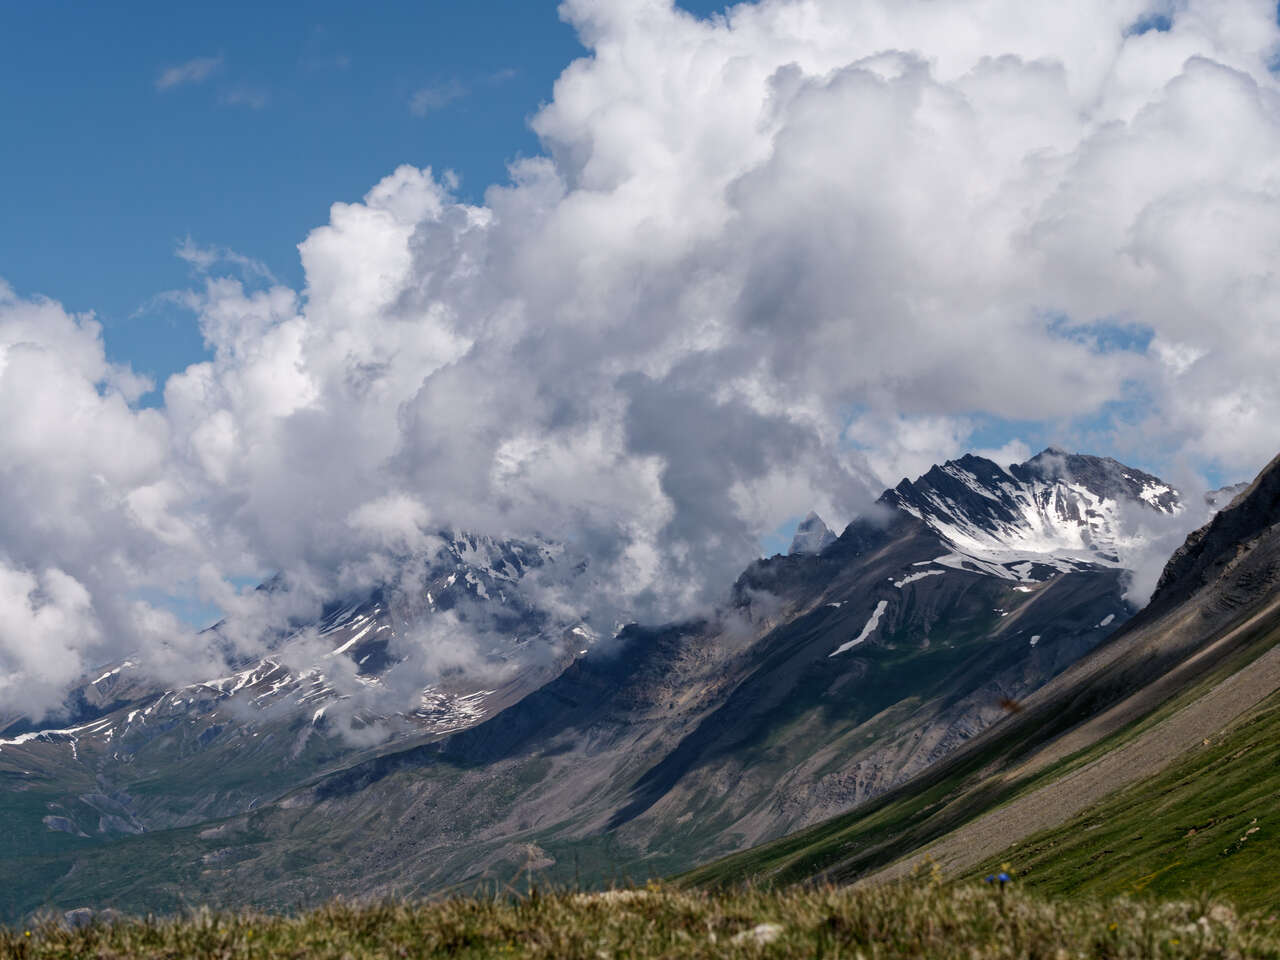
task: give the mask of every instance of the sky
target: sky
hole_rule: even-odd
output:
[[[215,669],[198,618],[224,614],[241,653],[253,653],[270,627],[376,585],[444,528],[555,541],[587,565],[592,589],[541,582],[538,603],[604,632],[619,622],[690,617],[713,607],[742,568],[814,508],[837,529],[867,510],[882,488],[970,450],[1009,464],[1053,443],[1147,468],[1189,492],[1251,476],[1277,452],[1280,279],[1280,26],[1272,0],[772,0],[687,10],[666,0],[569,0],[552,4],[218,5],[21,5],[0,15],[0,423],[0,702],[31,713],[49,709],[84,670],[127,654],[173,674]],[[277,573],[279,590],[251,589]]]
[[[108,356],[162,383],[165,377],[204,357],[205,347],[195,318],[156,297],[186,284],[191,270],[174,252],[187,237],[199,246],[233,249],[297,288],[303,282],[296,246],[338,200],[356,201],[385,174],[403,162],[457,173],[462,197],[479,200],[488,184],[505,180],[507,162],[540,150],[527,120],[550,96],[555,78],[571,60],[586,53],[551,1],[381,2],[374,7],[347,2],[178,4],[155,2],[98,3],[53,1],[7,5],[0,18],[0,127],[12,133],[0,139],[0,221],[0,273],[19,293],[53,296],[75,312],[93,311],[103,325]],[[724,5],[691,0],[684,7],[707,15]]]

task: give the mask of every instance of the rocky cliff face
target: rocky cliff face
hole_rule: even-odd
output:
[[[1204,526],[1190,535],[1184,545],[1175,552],[1163,571],[1150,604],[1153,613],[1184,600],[1209,583],[1220,580],[1221,603],[1234,605],[1275,583],[1280,577],[1280,556],[1267,535],[1280,520],[1280,456],[1270,462],[1253,482],[1243,489]]]
[[[835,542],[836,536],[815,512],[811,512],[799,525],[789,550],[789,554],[818,554]]]

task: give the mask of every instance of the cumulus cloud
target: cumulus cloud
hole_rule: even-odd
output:
[[[137,409],[136,402],[151,384],[106,360],[99,325],[89,316],[72,316],[52,301],[22,299],[0,282],[0,406],[7,426],[0,433],[0,485],[6,492],[6,509],[0,512],[0,572],[4,627],[0,640],[0,668],[7,679],[0,709],[40,710],[56,704],[64,687],[81,671],[110,658],[125,645],[152,644],[165,621],[162,613],[141,600],[141,590],[176,591],[182,586],[174,572],[187,566],[195,538],[189,532],[198,519],[174,512],[170,427],[161,411]],[[183,640],[175,622],[168,622],[175,644]]]
[[[162,91],[185,85],[202,83],[221,67],[223,60],[222,55],[214,56],[197,57],[180,64],[170,66],[162,70],[156,78],[156,88]]]
[[[20,428],[0,435],[0,474],[21,509],[0,520],[0,549],[24,579],[9,592],[38,615],[41,579],[59,570],[85,590],[95,624],[79,652],[140,644],[139,589],[200,592],[248,623],[293,615],[336,589],[352,587],[448,526],[500,536],[548,536],[587,561],[592,589],[547,594],[606,632],[620,618],[666,619],[705,610],[755,552],[761,535],[813,507],[840,527],[887,484],[964,450],[980,417],[1058,424],[1088,417],[1147,457],[1181,449],[1193,464],[1247,474],[1274,453],[1280,406],[1274,321],[1280,302],[1280,96],[1268,64],[1280,41],[1272,4],[1245,0],[1028,2],[1024,0],[759,0],[700,21],[663,0],[567,0],[560,8],[591,52],[567,67],[532,124],[544,153],[521,161],[474,206],[457,199],[453,179],[408,166],[392,171],[358,203],[338,203],[300,245],[304,290],[220,274],[219,253],[184,245],[201,280],[183,299],[196,313],[213,357],[168,379],[161,410],[137,409],[137,379],[105,362],[94,322],[7,292],[0,309],[0,411]],[[285,571],[292,613],[232,584],[273,571]],[[1026,452],[1016,439],[994,453],[1006,462]],[[445,104],[448,89],[423,96],[423,112]]]
[[[42,711],[51,699],[56,702],[66,685],[78,679],[87,668],[86,657],[100,640],[100,627],[93,613],[90,594],[81,583],[61,570],[52,567],[38,575],[0,563],[0,664],[4,669],[0,679],[0,696],[6,709],[23,714]]]

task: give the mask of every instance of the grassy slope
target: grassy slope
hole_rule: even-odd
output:
[[[1274,907],[1280,899],[1280,877],[1275,868],[1280,849],[1280,696],[1274,694],[1263,706],[1158,775],[1119,792],[1067,822],[991,858],[981,873],[1006,860],[1029,886],[1054,894],[1086,892],[1187,896],[1207,889],[1246,906]]]
[[[1011,758],[1025,755],[1037,741],[1024,724],[1010,723],[1007,730],[874,802],[785,838],[705,866],[680,879],[691,886],[726,886],[749,880],[782,884],[807,880],[827,871],[837,880],[851,880],[905,856],[997,806],[1010,801],[1138,735],[1280,642],[1280,629],[1272,624],[1245,634],[1239,646],[1164,703],[1104,739],[1051,766],[1023,777],[1009,780],[988,776],[991,769],[1009,766]],[[1085,886],[1113,890],[1125,889],[1123,884],[1108,886],[1078,875],[1069,881],[1050,870],[1043,881],[1048,889],[1065,892]],[[1254,891],[1245,898],[1255,902],[1280,892],[1280,875],[1259,883],[1242,875],[1239,882],[1224,885]],[[1191,780],[1182,794],[1188,809],[1212,808],[1212,786]],[[1280,768],[1273,757],[1269,767],[1263,762],[1256,771],[1262,791],[1280,792]],[[1143,818],[1149,783],[1129,789],[1134,822]],[[1153,890],[1181,889],[1176,869]],[[1009,853],[992,856],[992,864],[1008,858]],[[1043,870],[1049,861],[1041,858],[1036,865]],[[1167,860],[1151,869],[1164,870]]]
[[[1228,907],[1203,903],[1137,904],[1124,901],[1055,903],[1010,890],[1003,894],[977,883],[950,889],[924,880],[857,890],[795,889],[783,892],[744,890],[707,896],[660,887],[595,894],[537,894],[527,897],[471,897],[421,905],[331,906],[299,917],[197,913],[181,919],[118,922],[69,932],[52,926],[30,930],[0,928],[0,958],[144,957],[245,958],[345,957],[362,958],[451,956],[469,958],[513,956],[555,958],[742,957],[983,958],[1044,957],[1280,957],[1280,925],[1272,918],[1238,916]]]

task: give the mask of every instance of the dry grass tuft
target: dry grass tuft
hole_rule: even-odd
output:
[[[537,892],[527,897],[472,897],[422,904],[392,903],[360,906],[337,903],[297,917],[197,912],[183,918],[123,920],[72,931],[51,923],[32,930],[0,929],[0,958],[131,958],[349,958],[460,957],[611,958],[738,957],[915,958],[995,958],[1280,957],[1280,926],[1273,918],[1242,918],[1225,905],[1118,901],[1061,903],[980,884],[952,888],[922,875],[907,883],[855,889],[813,888],[692,892],[654,885],[643,891],[597,895]]]

